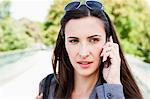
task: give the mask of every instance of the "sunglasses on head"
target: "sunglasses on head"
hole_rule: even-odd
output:
[[[78,9],[81,5],[84,5],[91,10],[103,10],[103,6],[102,3],[101,3],[97,1],[88,0],[88,1],[83,2],[85,3],[78,2],[80,1],[75,1],[71,2],[65,6],[64,10],[66,11],[70,11]]]

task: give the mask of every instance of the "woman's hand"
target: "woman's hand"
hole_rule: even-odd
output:
[[[117,43],[114,43],[112,37],[110,37],[109,42],[108,42],[103,46],[103,50],[101,54],[101,55],[103,58],[102,62],[103,61],[104,62],[103,75],[103,76],[107,83],[112,84],[121,84],[120,79],[120,65],[121,61],[119,51],[119,47]],[[105,66],[107,65],[108,65],[108,64],[104,64],[107,62],[108,63],[108,61],[107,59],[109,59],[110,63],[109,66]]]
[[[36,99],[43,99],[43,93],[40,93],[40,95],[36,96]]]

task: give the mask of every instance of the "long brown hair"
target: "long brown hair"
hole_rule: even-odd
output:
[[[107,39],[111,35],[113,39],[113,41],[119,45],[119,49],[121,60],[121,68],[120,72],[121,74],[120,76],[121,82],[123,86],[123,91],[126,99],[135,99],[133,98],[139,99],[143,99],[139,89],[128,67],[128,65],[125,58],[118,39],[116,33],[116,32],[110,19],[106,12],[103,10],[91,10],[89,9],[85,6],[81,6],[80,8],[72,11],[67,11],[61,20],[61,28],[57,38],[56,45],[54,49],[54,55],[53,53],[52,63],[54,72],[57,82],[56,88],[55,89],[54,98],[59,99],[57,98],[69,99],[71,96],[72,92],[74,88],[74,70],[72,65],[69,59],[68,54],[65,48],[65,27],[67,22],[72,19],[85,18],[83,17],[93,16],[98,18],[103,21],[105,28]],[[99,77],[104,78],[103,77],[102,73],[103,65],[105,64],[100,64],[100,70]],[[101,82],[103,83],[107,82],[103,79],[102,80]]]

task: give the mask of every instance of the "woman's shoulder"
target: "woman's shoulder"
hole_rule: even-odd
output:
[[[50,74],[49,74],[40,81],[39,88],[40,92],[43,92],[44,88],[49,87],[47,86],[51,87],[55,86],[57,82],[56,79],[55,75],[54,74],[54,73]]]
[[[46,98],[47,99],[46,96],[47,97],[51,97],[49,98],[48,99],[53,99],[52,98],[54,95],[54,91],[57,83],[55,75],[53,73],[48,75],[42,79],[39,85],[39,94],[42,93],[43,93],[43,98],[45,99]]]
[[[56,83],[56,78],[54,74],[55,73],[50,73],[52,74],[49,74],[41,80],[40,84],[43,85],[44,85],[44,83],[48,82],[52,85]]]

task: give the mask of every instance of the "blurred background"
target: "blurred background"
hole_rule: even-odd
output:
[[[73,0],[0,0],[0,99],[34,99],[38,92],[38,87],[40,80],[48,74],[53,72],[51,64],[51,57],[57,36],[60,26],[60,20],[64,13],[63,7],[69,2]],[[144,99],[150,99],[150,37],[150,0],[100,0],[104,5],[105,11],[108,13],[116,28],[121,45],[124,51],[131,70],[144,96]]]

